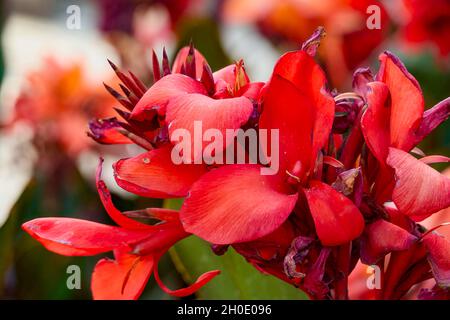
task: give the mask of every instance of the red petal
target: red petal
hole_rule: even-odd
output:
[[[186,46],[182,48],[181,48],[178,53],[173,63],[172,70],[173,73],[180,73],[183,66],[189,53],[190,47]],[[195,55],[195,63],[196,75],[196,79],[199,79],[201,77],[203,69],[203,63],[207,61],[206,60],[202,54],[196,49],[194,49]]]
[[[388,153],[388,149],[390,145],[390,127],[389,122],[391,109],[386,104],[389,97],[389,91],[387,86],[381,82],[372,82],[367,85],[368,90],[366,96],[368,107],[361,120],[361,128],[366,142],[370,150],[380,163],[384,164]]]
[[[170,99],[179,95],[189,93],[194,93],[207,94],[207,93],[202,83],[182,74],[171,74],[162,78],[153,85],[142,97],[136,105],[131,115],[134,120],[145,120],[146,111],[151,110],[156,108],[160,114],[165,114],[165,109],[167,104]]]
[[[343,163],[336,159],[330,156],[324,156],[323,159],[323,163],[326,164],[327,164],[335,168],[339,168],[344,169],[345,167]]]
[[[436,212],[450,206],[450,179],[407,153],[398,149],[391,148],[386,162],[395,170],[396,183],[392,197],[394,202],[399,210],[413,219],[417,221],[421,221]]]
[[[276,64],[271,80],[264,89],[263,107],[260,123],[260,128],[267,129],[279,129],[280,147],[280,168],[281,172],[292,169],[296,162],[300,159],[302,166],[302,175],[314,167],[318,151],[325,145],[330,133],[334,116],[334,100],[326,90],[326,79],[322,70],[308,54],[303,51],[298,51],[285,54]]]
[[[392,251],[406,250],[418,239],[416,237],[402,228],[382,219],[380,219],[375,222],[368,225],[365,230],[361,243],[361,259],[362,263],[369,265],[375,264],[388,253]]]
[[[343,244],[356,238],[362,233],[364,226],[364,220],[358,209],[352,201],[328,185],[319,181],[311,181],[309,189],[305,189],[305,193],[309,206],[310,211],[315,223],[316,231],[319,238],[324,246],[331,246]]]
[[[429,252],[429,256],[428,256],[436,282],[443,287],[450,287],[450,241],[443,236],[439,235],[435,233],[431,233],[426,235],[423,240]]]
[[[209,172],[193,185],[189,196],[185,201],[180,212],[180,217],[186,231],[194,234],[214,244],[228,244],[253,240],[266,235],[278,228],[287,218],[295,205],[297,198],[297,194],[289,195],[285,189],[283,181],[275,175],[261,175],[259,165],[227,165]]]
[[[194,148],[195,143],[194,128],[194,121],[200,121],[203,133],[209,129],[217,129],[221,131],[225,141],[226,133],[226,129],[238,129],[247,122],[253,111],[253,104],[249,99],[242,97],[216,100],[204,95],[198,94],[186,94],[170,100],[170,102],[167,106],[167,111],[166,120],[169,125],[169,133],[171,138],[174,131],[178,129],[184,129],[190,132],[191,138],[191,149],[193,153],[193,160],[201,158],[203,149],[210,142],[203,142],[203,148],[196,151]]]
[[[129,218],[123,215],[114,205],[112,201],[111,195],[106,185],[103,180],[101,180],[102,169],[103,159],[100,159],[96,175],[96,185],[98,192],[100,198],[105,209],[112,220],[122,227],[132,229],[151,229],[152,227]]]
[[[155,254],[165,253],[171,247],[179,241],[190,235],[183,228],[179,220],[171,222],[161,223],[154,226],[155,231],[150,234],[147,238],[133,245],[133,253],[142,255]]]
[[[131,230],[78,219],[66,218],[40,218],[24,223],[22,228],[49,250],[61,255],[72,256],[88,256],[110,251],[116,248],[125,247],[149,236],[148,232],[136,230]]]
[[[91,284],[91,289],[94,300],[134,300],[138,299],[151,275],[154,263],[152,256],[139,256],[124,254],[116,255],[116,260],[106,259],[100,260],[96,265],[92,275]]]
[[[420,124],[424,110],[424,101],[421,89],[415,78],[407,71],[405,67],[399,59],[388,51],[379,56],[381,63],[380,70],[377,76],[377,80],[384,82],[388,86],[391,99],[391,113],[390,122],[391,146],[408,151],[414,146],[415,138],[414,134]]]
[[[145,197],[160,198],[182,197],[186,196],[191,186],[206,170],[203,165],[185,164],[175,165],[171,158],[171,146],[167,146],[162,148],[149,151],[133,158],[119,160],[114,166],[115,178],[118,185],[129,192]]]
[[[443,163],[445,163],[450,162],[450,158],[445,156],[437,155],[429,155],[431,156],[426,156],[422,158],[418,159],[422,162],[426,164]]]
[[[163,284],[159,276],[158,269],[156,265],[154,275],[155,275],[155,279],[162,290],[168,294],[177,297],[185,297],[193,294],[200,289],[211,280],[215,277],[220,274],[219,270],[210,271],[203,274],[197,279],[195,283],[188,287],[176,290],[172,290]]]

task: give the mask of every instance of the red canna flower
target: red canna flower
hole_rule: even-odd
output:
[[[264,129],[279,129],[280,141],[280,167],[277,175],[261,176],[259,165],[236,165],[224,166],[206,173],[193,185],[180,213],[181,219],[186,230],[216,244],[227,244],[254,240],[268,234],[278,228],[290,215],[298,201],[307,201],[319,237],[324,245],[335,245],[345,243],[359,236],[363,228],[363,219],[357,208],[349,200],[314,176],[314,170],[320,151],[325,147],[330,133],[334,115],[334,100],[326,90],[326,80],[322,70],[304,50],[284,54],[277,63],[271,79],[264,89],[262,107],[263,111],[258,126]]]
[[[450,99],[448,98],[429,110],[424,111],[424,100],[419,84],[399,60],[389,52],[385,52],[380,57],[381,65],[375,81],[367,83],[367,100],[368,108],[361,121],[362,130],[367,145],[379,164],[381,173],[375,181],[375,196],[383,203],[393,190],[392,199],[400,211],[418,221],[422,220],[434,213],[450,205],[450,179],[443,176],[426,164],[436,161],[448,161],[448,158],[424,158],[420,161],[407,154],[434,129],[450,115]],[[394,188],[394,175],[397,182]],[[437,194],[434,190],[441,190]]]
[[[91,287],[94,299],[137,299],[142,292],[150,276],[154,273],[155,279],[162,289],[169,294],[179,297],[191,295],[217,275],[220,271],[213,271],[205,273],[193,284],[189,287],[177,290],[168,289],[161,281],[158,272],[158,261],[167,250],[178,241],[190,235],[184,231],[180,222],[177,211],[162,209],[149,209],[126,213],[129,215],[160,220],[160,224],[154,225],[144,224],[131,219],[114,207],[110,194],[105,184],[101,179],[101,162],[97,172],[97,179],[96,183],[100,198],[108,214],[119,226],[111,226],[83,220],[68,218],[39,218],[26,223],[21,227],[49,250],[61,255],[72,256],[89,256],[111,251],[114,251],[114,260],[106,258],[99,261],[95,267],[92,276]]]
[[[116,109],[123,121],[114,118],[91,123],[91,137],[102,143],[122,143],[117,134],[148,150],[139,156],[118,161],[114,166],[116,182],[124,189],[141,196],[162,198],[186,197],[180,213],[159,209],[151,209],[122,213],[113,206],[108,190],[97,173],[97,188],[107,212],[120,228],[74,219],[37,219],[25,224],[23,228],[52,252],[69,255],[88,255],[114,251],[115,260],[101,260],[94,269],[92,284],[94,298],[137,298],[153,270],[156,280],[165,291],[178,296],[190,294],[215,276],[219,271],[208,272],[187,289],[171,291],[162,284],[158,276],[157,261],[176,242],[192,234],[211,242],[214,253],[221,255],[230,245],[257,269],[302,289],[313,299],[346,299],[350,297],[378,299],[401,299],[406,297],[433,298],[448,298],[450,247],[448,238],[440,233],[445,224],[423,225],[418,222],[449,206],[450,180],[428,165],[437,162],[449,162],[449,158],[442,156],[414,157],[410,152],[421,153],[415,146],[450,115],[449,98],[426,111],[419,85],[395,56],[387,52],[380,55],[381,67],[375,79],[368,68],[355,71],[353,93],[329,93],[325,74],[313,58],[324,30],[320,27],[300,50],[287,53],[278,60],[268,84],[250,82],[240,61],[213,74],[202,55],[191,47],[182,49],[171,69],[164,52],[161,70],[154,54],[154,85],[148,89],[132,73],[126,75],[112,65],[121,81],[123,95],[106,86],[127,111]],[[228,129],[257,128],[279,137],[278,149],[260,134],[257,138],[263,154],[257,161],[240,163],[174,163],[171,154],[175,148],[174,129],[184,129],[195,136],[195,121],[202,121],[205,127],[223,132]],[[380,274],[380,287],[360,289],[365,264],[376,266]],[[149,225],[134,221],[132,217],[159,219],[162,223]],[[435,281],[419,293],[416,289],[425,281]],[[245,151],[250,159],[250,147],[244,146]],[[278,165],[274,165],[277,152],[280,156]],[[208,147],[200,143],[200,152]],[[192,152],[195,160],[201,153]]]
[[[142,95],[130,114],[126,116],[130,124],[134,124],[144,128],[149,123],[157,123],[155,131],[151,133],[144,132],[145,139],[149,140],[152,146],[146,148],[152,150],[133,158],[121,160],[114,165],[117,184],[126,190],[143,196],[165,198],[186,196],[193,182],[206,172],[206,166],[200,165],[174,164],[171,158],[172,145],[178,141],[170,141],[173,132],[180,128],[188,130],[194,136],[194,122],[201,122],[204,130],[211,128],[218,129],[225,135],[225,129],[237,129],[248,122],[255,109],[253,101],[257,100],[262,83],[250,83],[242,62],[226,67],[213,74],[202,55],[196,51],[192,47],[182,49],[175,60],[171,74],[166,57],[163,61],[163,69],[160,75],[156,56],[154,55],[155,84]],[[193,160],[201,157],[204,144],[196,154],[194,142],[192,140]]]
[[[450,179],[431,168],[428,164],[439,162],[449,162],[449,158],[442,156],[429,156],[418,159],[408,153],[424,138],[450,115],[450,99],[443,100],[434,107],[424,111],[424,100],[418,83],[399,60],[388,51],[380,56],[381,66],[376,78],[365,77],[367,81],[360,81],[359,91],[365,96],[367,108],[361,120],[362,132],[370,152],[366,159],[365,169],[368,173],[366,184],[372,187],[370,192],[382,216],[371,215],[375,221],[368,224],[361,239],[361,262],[370,265],[378,265],[383,275],[382,290],[353,289],[353,298],[374,298],[397,299],[407,294],[414,285],[431,278],[430,266],[438,285],[426,294],[429,298],[436,291],[436,298],[444,294],[441,289],[446,286],[444,278],[450,269],[443,261],[449,261],[448,240],[433,231],[439,224],[429,231],[414,222],[423,220],[450,205]],[[360,265],[354,272],[352,282],[361,282],[366,267]],[[385,258],[389,253],[390,257],[385,263]],[[386,201],[393,201],[388,206]],[[415,153],[422,152],[416,148]]]

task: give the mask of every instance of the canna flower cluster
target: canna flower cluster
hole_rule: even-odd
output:
[[[162,198],[185,198],[180,211],[152,208],[123,213],[114,207],[106,185],[101,179],[101,162],[97,174],[97,189],[106,211],[118,226],[109,226],[87,221],[65,218],[40,218],[25,223],[22,228],[52,252],[64,255],[94,255],[113,250],[115,259],[101,259],[92,273],[92,292],[95,299],[137,299],[152,273],[163,290],[176,296],[190,295],[218,275],[218,270],[207,272],[188,288],[171,290],[158,277],[158,260],[175,243],[189,236],[197,236],[209,242],[213,251],[220,256],[231,247],[261,272],[277,277],[303,290],[313,299],[348,299],[349,277],[358,262],[380,267],[382,285],[364,296],[376,299],[402,299],[417,284],[432,278],[435,286],[421,290],[419,298],[450,298],[450,240],[438,232],[445,224],[427,229],[419,223],[450,204],[450,179],[432,168],[430,164],[450,161],[446,156],[426,156],[416,146],[450,115],[450,97],[426,111],[420,86],[397,57],[387,51],[380,55],[380,67],[375,76],[368,68],[355,71],[352,92],[338,93],[328,88],[326,75],[314,58],[324,32],[320,27],[298,50],[286,53],[277,62],[268,83],[251,82],[241,60],[213,73],[204,57],[192,46],[181,49],[171,67],[164,51],[161,68],[155,52],[153,56],[154,84],[148,88],[132,74],[128,76],[112,64],[121,82],[122,94],[106,86],[122,107],[116,109],[119,117],[91,121],[89,135],[98,142],[107,144],[124,143],[136,144],[146,150],[141,155],[117,161],[113,167],[117,185],[141,197]],[[171,156],[177,142],[172,133],[181,128],[195,135],[193,124],[200,121],[205,129],[257,129],[278,130],[279,148],[264,148],[267,158],[276,151],[279,155],[278,171],[261,175],[261,167],[271,171],[268,162],[248,160],[243,163],[173,163]],[[157,224],[142,223],[143,219],[159,220]],[[259,136],[258,145],[267,145],[267,140]],[[204,144],[199,147],[204,151],[210,145]],[[237,148],[233,143],[222,148]],[[244,150],[249,153],[249,146],[244,144]]]

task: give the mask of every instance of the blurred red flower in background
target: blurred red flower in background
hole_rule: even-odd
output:
[[[381,1],[371,0],[332,0],[320,1],[308,0],[304,1],[286,0],[271,0],[262,2],[253,0],[226,0],[223,5],[222,16],[226,22],[235,23],[257,23],[263,32],[276,39],[280,38],[294,43],[294,47],[308,39],[318,25],[324,26],[327,31],[327,40],[324,44],[324,49],[321,53],[332,82],[336,86],[341,86],[347,78],[349,72],[360,66],[382,42],[387,35],[390,23],[385,9]],[[380,28],[372,29],[367,28],[366,22],[372,12],[367,12],[368,8],[374,5],[378,7],[380,15]]]
[[[417,46],[424,46],[431,45],[435,47],[435,52],[437,56],[443,59],[448,58],[450,51],[450,44],[448,39],[450,39],[450,1],[446,0],[432,0],[428,1],[412,0],[402,0],[404,13],[406,17],[401,32],[403,37],[410,45]]]
[[[115,102],[100,86],[94,86],[87,81],[81,65],[75,64],[67,66],[53,59],[47,59],[41,69],[29,74],[27,83],[23,87],[15,104],[12,118],[8,125],[13,125],[22,120],[33,128],[35,135],[34,141],[37,147],[58,148],[69,156],[76,156],[81,152],[94,146],[91,140],[86,137],[86,122],[92,118],[105,117],[112,113],[111,109]]]

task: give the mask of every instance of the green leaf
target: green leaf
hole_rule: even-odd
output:
[[[257,270],[241,256],[232,249],[230,249],[222,256],[218,256],[213,253],[208,243],[197,237],[192,236],[176,244],[170,251],[173,262],[187,283],[192,283],[200,275],[205,272],[212,270],[221,270],[221,274],[215,278],[208,284],[198,291],[197,297],[201,299],[248,299],[252,300],[265,299],[307,299],[307,295],[300,290],[272,276],[263,274]],[[179,209],[182,202],[181,200],[165,200],[165,208]]]

